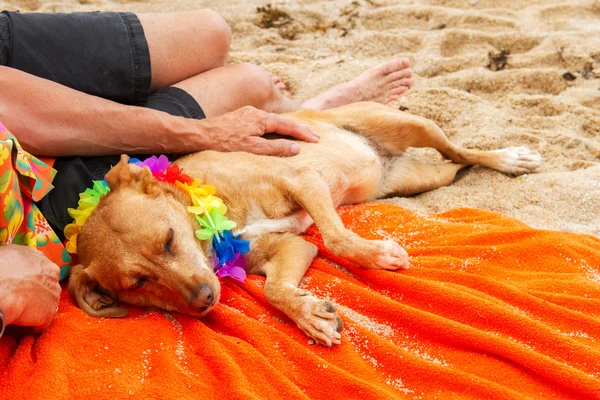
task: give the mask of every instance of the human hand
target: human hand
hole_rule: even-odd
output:
[[[55,316],[58,306],[61,289],[59,282],[60,268],[37,250],[25,246],[9,244],[0,246],[0,308],[5,316],[6,324],[31,327],[37,330],[43,330],[49,326]]]
[[[206,138],[207,142],[205,148],[221,151],[243,151],[263,155],[291,156],[297,154],[300,150],[299,144],[290,140],[282,139],[267,140],[262,136],[267,133],[275,133],[289,136],[309,142],[318,142],[319,138],[313,130],[306,126],[279,115],[262,111],[250,106],[247,106],[226,114],[200,121],[206,129]]]

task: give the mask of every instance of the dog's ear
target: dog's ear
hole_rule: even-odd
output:
[[[95,280],[84,266],[80,264],[71,268],[71,273],[68,286],[70,294],[74,297],[79,307],[90,316],[97,317],[120,318],[128,315],[128,311],[119,306],[114,292],[103,287]]]
[[[157,180],[152,175],[151,171],[147,167],[142,168],[135,165],[129,164],[129,158],[127,155],[123,154],[118,164],[111,169],[105,177],[108,184],[112,191],[115,191],[123,187],[130,187],[140,190],[144,193],[151,195],[157,195],[159,191]]]

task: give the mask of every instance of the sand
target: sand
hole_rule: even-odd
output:
[[[50,12],[103,10],[145,12],[188,10],[205,7],[217,10],[232,26],[233,42],[229,63],[253,62],[282,77],[288,84],[295,99],[304,100],[335,84],[348,80],[367,68],[398,55],[410,58],[415,76],[414,87],[393,106],[432,119],[442,127],[453,142],[472,148],[491,149],[509,146],[527,145],[541,152],[546,161],[538,173],[515,177],[477,167],[461,172],[453,185],[413,197],[388,200],[405,207],[432,213],[459,207],[482,208],[507,214],[538,228],[569,231],[600,236],[600,1],[520,0],[505,1],[483,0],[343,0],[327,1],[305,0],[290,1],[230,0],[195,1],[175,0],[64,0],[60,1],[0,0],[0,8]],[[270,5],[286,13],[283,17],[263,20],[256,8]],[[441,160],[434,151],[414,151],[415,158]]]

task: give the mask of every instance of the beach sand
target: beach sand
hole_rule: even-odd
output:
[[[0,9],[19,9],[23,11],[56,12],[101,10],[110,11],[160,12],[210,8],[222,13],[232,28],[233,40],[229,63],[253,62],[278,75],[286,81],[295,99],[304,100],[335,84],[351,79],[367,68],[399,55],[409,57],[414,73],[414,87],[393,106],[432,119],[442,127],[453,142],[471,148],[489,149],[526,145],[538,150],[545,157],[545,163],[538,173],[515,177],[477,167],[462,171],[452,185],[413,197],[387,200],[408,208],[433,213],[460,207],[480,208],[507,214],[538,228],[569,231],[600,236],[600,1],[520,0],[505,1],[483,0],[380,0],[290,1],[230,0],[196,1],[174,0],[66,0],[60,1],[0,0]],[[442,161],[434,150],[411,151],[417,158]],[[273,4],[273,8],[259,12],[258,8]]]

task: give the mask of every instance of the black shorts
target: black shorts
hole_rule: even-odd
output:
[[[151,108],[177,116],[200,119],[205,118],[204,112],[192,96],[178,88],[170,87],[151,93],[151,66],[149,49],[141,23],[135,14],[106,12],[55,14],[4,12],[0,14],[0,65],[11,67],[61,84],[79,91],[125,104]],[[79,157],[57,158],[54,167],[58,172],[54,181],[55,188],[38,204],[43,214],[61,238],[64,226],[72,221],[66,209],[71,207],[76,208],[80,192],[91,186],[93,180],[102,180],[110,168],[118,162],[119,156],[102,157]]]

